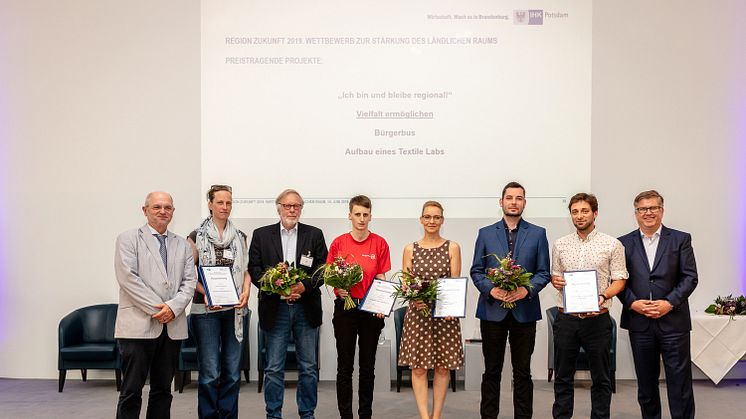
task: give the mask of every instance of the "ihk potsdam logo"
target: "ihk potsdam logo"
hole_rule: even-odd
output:
[[[535,9],[533,10],[515,10],[513,15],[514,19],[514,24],[521,25],[543,25],[544,12],[540,9]]]

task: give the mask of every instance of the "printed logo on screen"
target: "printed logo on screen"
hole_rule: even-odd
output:
[[[543,10],[540,9],[536,10],[514,10],[513,16],[514,24],[521,25],[543,25],[544,14]]]

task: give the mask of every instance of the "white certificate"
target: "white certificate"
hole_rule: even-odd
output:
[[[200,280],[204,288],[209,306],[233,306],[239,304],[239,299],[234,282],[231,267],[227,266],[199,266],[199,273]]]
[[[566,283],[563,289],[563,295],[564,311],[567,313],[581,313],[596,312],[600,310],[599,305],[599,293],[597,279],[597,270],[583,270],[581,271],[572,271],[564,272],[563,276]]]
[[[442,278],[438,280],[438,297],[435,303],[435,308],[432,316],[438,318],[443,317],[449,317],[462,318],[466,317],[466,298],[468,278],[464,277],[458,278]]]
[[[363,311],[374,313],[380,313],[387,316],[390,314],[396,300],[396,283],[378,279],[374,279],[365,296],[358,308]]]

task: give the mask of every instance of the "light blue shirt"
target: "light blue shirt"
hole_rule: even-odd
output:
[[[288,230],[283,227],[282,223],[280,223],[280,231],[282,246],[283,255],[284,261],[292,264],[296,264],[296,254],[298,234],[298,225],[296,224],[292,229]]]
[[[655,259],[656,254],[658,245],[660,241],[660,234],[663,226],[659,226],[658,230],[650,237],[647,236],[640,230],[641,237],[649,264],[650,269],[652,270]]]

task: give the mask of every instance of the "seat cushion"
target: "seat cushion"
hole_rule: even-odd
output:
[[[70,361],[107,361],[116,359],[116,350],[117,352],[116,344],[112,343],[92,343],[88,344],[74,345],[60,349],[60,355],[63,360]]]
[[[184,362],[197,363],[197,348],[195,347],[190,347],[186,348],[182,347],[181,352],[181,356]]]

